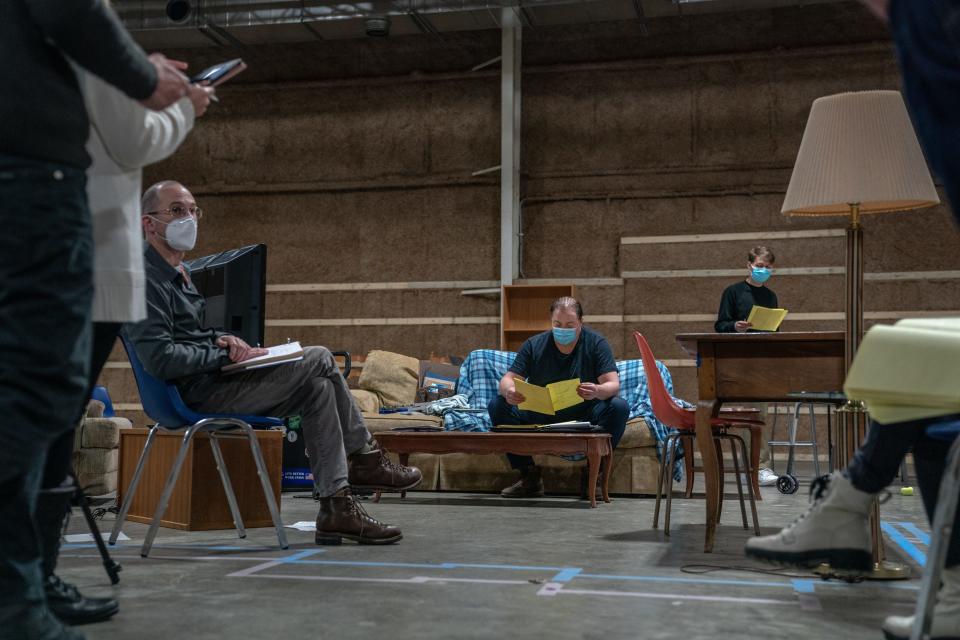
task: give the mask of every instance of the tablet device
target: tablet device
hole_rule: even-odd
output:
[[[191,83],[197,83],[206,82],[210,86],[217,86],[228,80],[248,68],[241,58],[237,58],[210,67],[191,78]]]

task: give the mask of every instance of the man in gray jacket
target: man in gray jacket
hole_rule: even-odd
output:
[[[74,490],[64,484],[71,459],[47,459],[49,446],[74,426],[83,406],[90,349],[90,304],[92,292],[92,248],[89,213],[83,185],[89,160],[84,148],[90,130],[77,80],[65,55],[153,110],[165,107],[185,94],[188,82],[162,55],[148,58],[123,29],[103,0],[3,0],[0,4],[0,81],[5,93],[0,103],[0,274],[0,414],[5,420],[0,432],[0,638],[48,640],[83,638],[54,618],[46,604],[41,575],[42,548],[36,516],[44,509],[40,491],[57,501]]]
[[[152,376],[176,383],[186,404],[200,412],[286,416],[300,414],[305,442],[321,504],[316,523],[316,544],[339,544],[345,538],[364,544],[391,544],[403,538],[398,527],[381,523],[367,514],[351,493],[351,489],[401,491],[415,487],[423,478],[418,468],[393,464],[373,440],[330,350],[323,347],[305,347],[303,360],[222,376],[221,367],[265,354],[266,350],[248,345],[241,338],[209,328],[204,321],[205,301],[190,279],[189,271],[182,263],[185,253],[193,248],[202,212],[191,193],[178,182],[168,181],[153,185],[145,192],[142,203],[143,226],[148,246],[145,255],[147,319],[124,329],[145,368]]]

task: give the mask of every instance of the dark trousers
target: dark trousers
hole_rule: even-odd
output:
[[[890,26],[894,38],[903,79],[903,91],[914,125],[928,161],[943,184],[956,221],[960,225],[960,154],[956,153],[960,145],[960,0],[892,0],[889,9]]]
[[[488,405],[488,411],[494,425],[531,424],[547,424],[561,421],[574,420],[586,421],[598,426],[611,435],[613,448],[617,446],[624,433],[629,412],[629,407],[623,399],[616,396],[610,399],[588,402],[554,416],[521,410],[507,403],[503,397],[498,395]],[[533,465],[532,457],[507,454],[511,467],[517,469]]]
[[[916,469],[917,478],[928,519],[932,522],[941,480],[946,464],[946,459],[951,443],[931,438],[926,435],[927,426],[941,422],[960,419],[960,414],[955,416],[887,424],[871,422],[867,437],[848,466],[846,474],[856,488],[869,493],[877,493],[886,488],[897,475],[904,456],[912,450]],[[957,519],[954,525],[945,566],[960,565],[960,510]]]
[[[49,446],[74,426],[87,384],[90,353],[90,308],[92,297],[92,243],[90,217],[85,194],[85,171],[73,168],[0,155],[0,284],[0,436],[0,627],[44,602],[41,580],[41,551],[33,515]]]

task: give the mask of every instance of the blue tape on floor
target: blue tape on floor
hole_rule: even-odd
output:
[[[923,544],[929,547],[930,543],[930,535],[920,529],[913,522],[896,522],[895,524],[905,529],[911,533]]]
[[[890,522],[881,521],[881,528],[884,533],[921,567],[925,567],[926,555],[921,551],[892,525]]]
[[[261,551],[278,550],[276,546],[269,547],[251,546],[217,545],[189,544],[154,544],[152,548],[159,548],[176,550],[179,549],[196,549],[212,551]],[[61,549],[85,549],[96,548],[96,543],[65,543],[61,545]],[[135,548],[140,549],[143,543],[137,542],[130,543],[119,543],[107,546],[107,550],[126,548],[131,549]]]
[[[319,553],[323,553],[324,549],[309,549],[276,559],[280,562],[285,563],[297,563],[308,557]]]
[[[570,569],[563,567],[531,566],[519,565],[491,564],[457,563],[409,563],[387,562],[349,561],[325,560],[314,560],[298,559],[290,562],[294,564],[356,566],[365,567],[415,568],[428,569],[461,569],[465,568],[484,569],[493,569],[517,571],[564,571]],[[579,568],[574,571],[580,572]]]
[[[793,586],[788,582],[755,581],[728,579],[698,578],[680,578],[657,576],[638,576],[603,574],[581,574],[577,577],[607,580],[619,580],[652,582],[698,584],[742,586],[756,587],[760,586],[769,587],[789,588]]]
[[[582,569],[572,568],[567,568],[557,573],[550,581],[559,583],[563,582],[568,582],[574,578],[581,573]]]
[[[813,580],[797,579],[793,579],[792,584],[795,592],[800,593],[815,593],[815,583]]]

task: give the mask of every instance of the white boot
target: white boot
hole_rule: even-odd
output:
[[[865,571],[872,569],[872,546],[869,528],[869,512],[876,495],[857,490],[839,471],[830,476],[816,479],[811,487],[811,505],[798,519],[775,535],[750,538],[746,544],[746,555],[772,562],[810,568],[827,561],[834,569]]]
[[[942,585],[937,596],[937,602],[933,611],[929,640],[960,640],[960,565],[944,569],[941,575],[942,579]],[[886,618],[882,628],[887,640],[906,640],[910,638],[915,616],[891,616]]]

